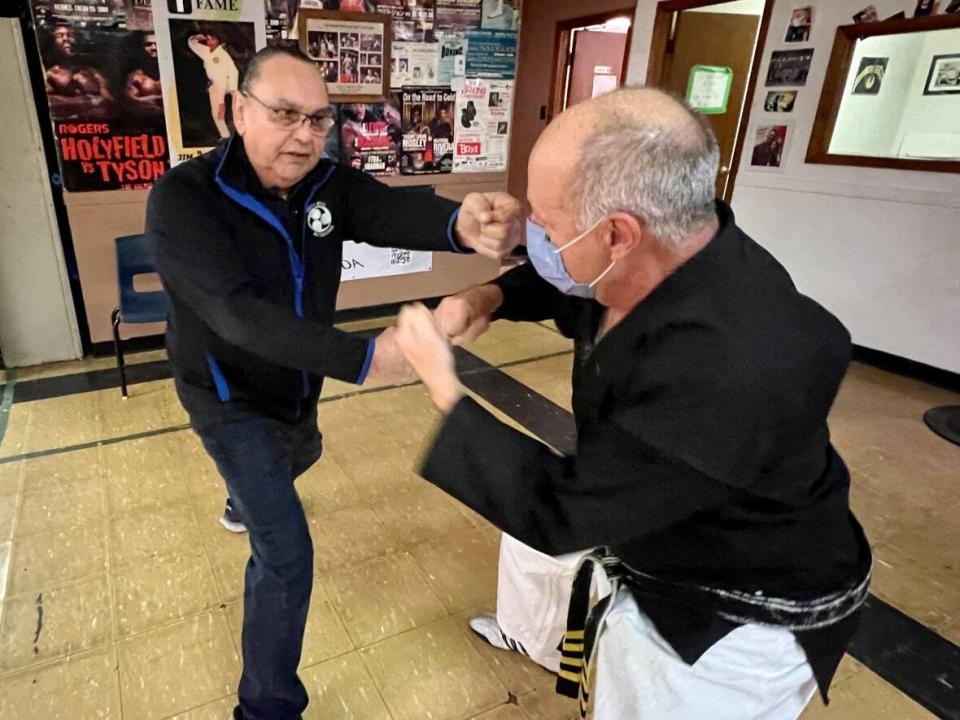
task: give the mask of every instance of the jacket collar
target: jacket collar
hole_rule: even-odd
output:
[[[277,198],[277,194],[263,186],[253,169],[244,149],[243,138],[234,132],[230,137],[220,142],[212,152],[212,158],[215,165],[215,176],[234,190],[262,198]],[[337,165],[326,159],[321,159],[317,164],[291,192],[291,196],[302,187],[320,185],[327,180]]]

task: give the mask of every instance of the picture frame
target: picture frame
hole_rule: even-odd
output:
[[[923,95],[930,96],[960,94],[960,53],[933,55],[924,88]]]
[[[793,122],[776,119],[757,122],[751,129],[748,139],[750,149],[744,153],[745,165],[744,170],[779,173],[784,170],[793,136]]]
[[[325,74],[330,101],[336,103],[383,102],[390,95],[391,63],[392,19],[386,14],[346,12],[306,8],[300,7],[298,32],[300,49],[318,64]]]

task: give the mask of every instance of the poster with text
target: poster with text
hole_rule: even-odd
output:
[[[384,103],[348,103],[340,106],[340,150],[341,162],[359,170],[378,176],[388,176],[399,174],[399,150],[402,139],[402,121],[399,103],[392,100]]]
[[[379,13],[388,15],[392,18],[393,36],[393,41],[410,42],[432,42],[434,38],[434,0],[374,0],[368,1],[369,10]]]
[[[361,243],[343,241],[342,271],[341,276],[342,282],[369,278],[428,272],[432,269],[432,252],[427,252],[393,248],[380,248]]]
[[[466,78],[479,78],[509,80],[515,78],[517,55],[517,33],[508,31],[470,30],[464,34],[467,41],[466,68]]]
[[[483,11],[483,0],[436,0],[436,31],[461,33],[471,29],[477,29],[481,27]]]
[[[130,30],[125,29],[126,10],[122,2],[111,4],[81,0],[54,3],[43,0],[34,0],[32,6],[43,67],[45,89],[57,147],[60,170],[65,189],[73,192],[147,188],[168,169],[168,155],[155,34],[148,29]],[[149,28],[149,19],[140,14],[139,27]]]
[[[256,51],[266,45],[264,2],[242,2],[238,0],[153,0],[154,25],[160,52],[160,73],[163,84],[165,113],[172,166],[202,154],[230,135],[233,128],[232,103],[244,70]]]
[[[400,92],[402,113],[401,173],[407,175],[450,173],[453,167],[454,122],[454,107],[457,95],[448,88],[418,87],[405,87]]]
[[[513,90],[513,81],[482,80],[468,79],[462,88],[457,91],[457,114],[454,139],[454,172],[495,172],[507,170]]]
[[[462,83],[465,76],[467,45],[466,39],[457,35],[443,34],[438,37],[439,50],[438,71],[438,84],[446,86],[456,86]]]
[[[398,42],[393,44],[391,58],[391,87],[397,88],[407,85],[439,85],[438,72],[438,66],[440,46],[436,43],[424,43]]]

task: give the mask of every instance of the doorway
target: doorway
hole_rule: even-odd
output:
[[[720,149],[720,164],[717,181],[717,196],[728,202],[732,194],[745,135],[748,109],[752,102],[762,48],[758,47],[760,38],[765,36],[773,3],[768,0],[664,0],[658,4],[653,33],[646,85],[659,87],[685,98],[693,76],[690,71],[696,66],[723,70],[729,77],[729,96],[724,104],[715,108],[707,115],[715,131]]]
[[[626,75],[632,27],[634,8],[624,9],[566,20],[557,24],[552,90],[546,120],[550,120],[570,106],[613,90],[623,85]]]

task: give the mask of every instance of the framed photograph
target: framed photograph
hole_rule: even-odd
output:
[[[876,7],[871,4],[862,9],[853,16],[854,23],[859,24],[866,23],[879,22],[880,19]]]
[[[921,17],[933,15],[937,13],[939,3],[938,0],[917,0],[917,1],[914,13],[914,17]]]
[[[787,143],[790,137],[790,126],[786,124],[761,124],[754,127],[752,151],[750,158],[750,168],[771,171],[779,171],[782,167],[786,157]]]
[[[863,57],[853,83],[852,95],[879,95],[889,58],[885,57]]]
[[[768,92],[764,104],[764,111],[769,112],[787,113],[793,111],[797,96],[798,91],[794,90],[781,90],[779,91],[772,91]]]
[[[806,49],[802,50],[789,50],[772,52],[766,80],[766,87],[787,86],[802,86],[806,84],[813,55],[813,49]]]
[[[794,9],[787,29],[784,42],[789,43],[809,42],[812,20],[812,16],[813,10],[811,6]]]
[[[924,89],[924,95],[960,94],[960,53],[955,54],[937,55],[933,56]]]
[[[331,103],[381,102],[390,96],[392,21],[389,15],[318,10],[301,7],[299,14],[299,48],[317,63],[325,75]]]

